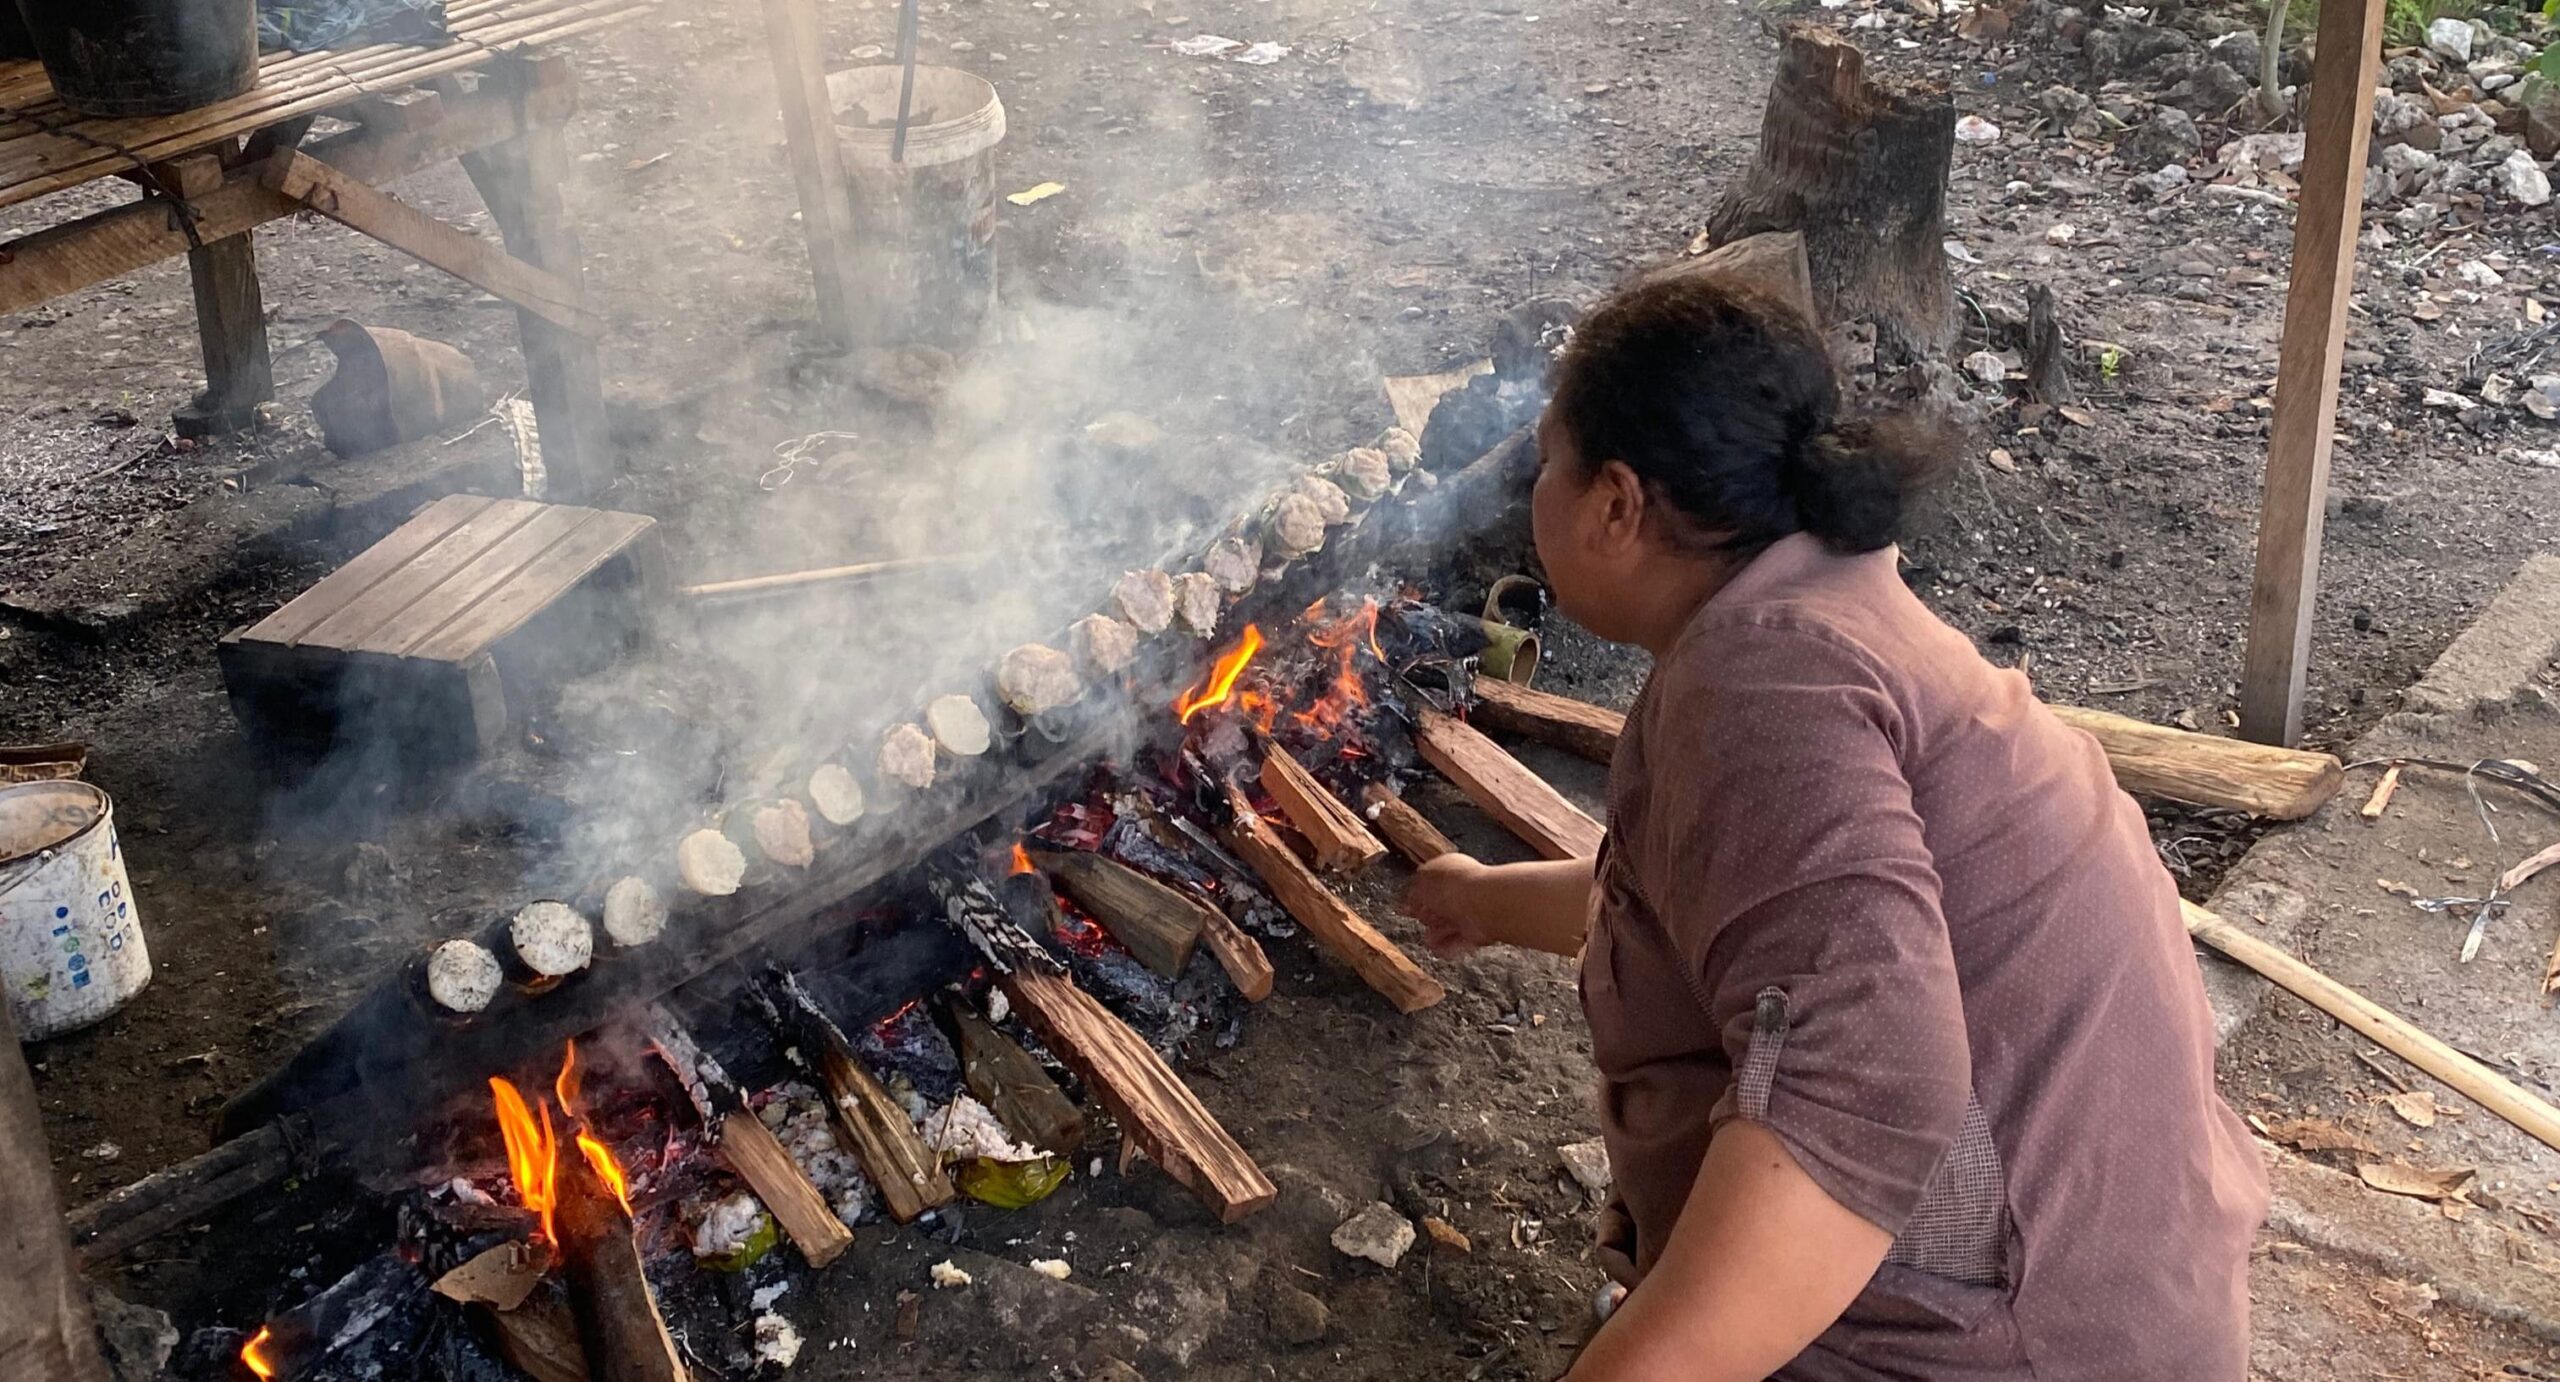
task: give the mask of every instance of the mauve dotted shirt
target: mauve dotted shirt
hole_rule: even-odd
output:
[[[1708,601],[1647,682],[1619,746],[1582,980],[1618,1197],[1604,1221],[1603,1255],[1621,1278],[1638,1284],[1673,1230],[1715,1127],[1736,1117],[1767,1126],[1833,1199],[1896,1236],[1889,1258],[1847,1313],[1778,1376],[1790,1379],[2241,1379],[2247,1371],[2247,1250],[2268,1198],[2262,1159],[2213,1084],[2212,1023],[2172,882],[2095,742],[2044,711],[2020,673],[1993,667],[1904,587],[1894,549],[1842,557],[1801,533],[1769,547]]]

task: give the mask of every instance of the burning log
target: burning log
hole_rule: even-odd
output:
[[[1113,587],[1112,600],[1122,619],[1144,634],[1153,635],[1163,632],[1173,620],[1175,602],[1172,578],[1161,570],[1144,569],[1126,572]]]
[[[1231,785],[1228,790],[1233,817],[1220,836],[1228,847],[1244,859],[1295,919],[1404,1014],[1435,1005],[1446,996],[1442,986],[1323,884]]]
[[[540,1382],[592,1382],[593,1376],[574,1313],[563,1295],[542,1290],[512,1309],[488,1308],[501,1353],[510,1364]]]
[[[798,1045],[798,1061],[813,1069],[829,1092],[831,1108],[847,1143],[878,1190],[890,1217],[905,1224],[951,1201],[957,1193],[941,1169],[936,1154],[924,1144],[908,1114],[858,1059],[841,1030],[816,1004],[795,976],[784,974],[758,990],[767,1015],[784,1037]]]
[[[1128,667],[1136,659],[1140,639],[1138,631],[1131,625],[1105,615],[1093,614],[1079,620],[1070,628],[1070,644],[1076,656],[1087,669],[1100,676],[1114,676]]]
[[[686,1382],[688,1374],[647,1282],[618,1172],[608,1172],[610,1156],[594,1151],[585,1156],[560,1158],[555,1219],[563,1271],[583,1351],[596,1382]]]
[[[1071,1154],[1082,1145],[1085,1133],[1084,1116],[1035,1058],[964,1003],[952,1001],[945,1008],[962,1062],[964,1081],[971,1094],[990,1109],[1014,1137],[1042,1151],[1059,1155]]]
[[[807,783],[808,797],[822,818],[839,827],[850,826],[863,816],[865,809],[864,795],[860,783],[848,769],[829,761],[812,771]]]
[[[923,729],[911,723],[901,723],[884,732],[877,758],[877,767],[881,776],[917,791],[929,790],[935,777],[935,739]]]
[[[736,894],[743,880],[746,864],[744,853],[719,830],[705,827],[691,832],[681,841],[677,851],[678,875],[685,887],[705,896],[718,897]]]
[[[795,869],[805,869],[815,861],[815,849],[806,809],[797,800],[786,798],[760,808],[752,816],[751,827],[759,849],[773,863]]]
[[[766,1124],[748,1106],[743,1092],[666,1006],[655,1005],[646,1024],[651,1043],[680,1080],[724,1160],[756,1196],[813,1268],[824,1269],[852,1243],[852,1235],[823,1195]]]
[[[1357,875],[1385,854],[1387,848],[1368,829],[1359,816],[1280,745],[1266,736],[1261,736],[1260,786],[1278,803],[1284,815],[1311,846],[1318,869]]]
[[[1103,855],[1084,851],[1029,851],[1029,860],[1148,968],[1169,979],[1179,978],[1188,966],[1211,909],[1176,890]]]
[[[999,695],[1007,706],[1027,720],[1070,705],[1082,698],[1085,689],[1070,655],[1040,644],[1024,644],[1009,651],[1000,659],[995,678]]]
[[[1487,729],[1545,743],[1599,764],[1610,763],[1626,719],[1618,712],[1571,698],[1503,681],[1482,679],[1473,684],[1477,699],[1474,720]]]
[[[1190,572],[1173,579],[1175,621],[1186,631],[1199,639],[1214,637],[1223,607],[1223,597],[1216,581],[1204,573]]]
[[[603,929],[617,947],[635,947],[653,942],[664,932],[669,916],[667,901],[655,886],[637,876],[626,876],[613,884],[606,892],[603,911]]]
[[[1363,798],[1370,817],[1397,852],[1417,867],[1442,855],[1457,852],[1456,846],[1423,815],[1383,782],[1373,782],[1365,789]]]
[[[594,955],[593,925],[572,907],[556,901],[536,901],[517,911],[510,924],[509,939],[516,958],[536,976],[536,985],[556,984],[559,980],[586,967]]]
[[[438,1006],[452,1013],[466,1015],[484,1011],[503,986],[504,974],[500,961],[487,948],[469,939],[447,940],[430,953],[426,967],[426,984],[430,997]]]
[[[1601,826],[1493,741],[1463,721],[1415,703],[1415,741],[1423,757],[1486,811],[1547,859],[1596,858],[1604,832]]]
[[[986,714],[973,697],[963,694],[953,694],[937,698],[926,707],[925,718],[934,742],[956,757],[977,757],[987,752],[993,741],[992,729]],[[929,769],[922,784],[909,783],[921,787],[930,785],[931,778]],[[889,751],[884,744],[884,762]]]

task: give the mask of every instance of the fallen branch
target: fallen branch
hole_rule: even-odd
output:
[[[823,567],[681,586],[678,592],[689,598],[706,599],[781,591],[855,580],[866,577],[953,564],[976,559],[975,555],[952,554],[881,560]]]

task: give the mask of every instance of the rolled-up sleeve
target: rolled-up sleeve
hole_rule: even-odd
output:
[[[1713,1115],[1717,1126],[1737,1117],[1769,1128],[1830,1197],[1889,1233],[1899,1234],[1959,1131],[1971,1087],[1966,1031],[1937,875],[1901,764],[1909,737],[1880,673],[1859,650],[1817,633],[1747,623],[1699,630],[1675,655],[1713,659],[1701,678],[1711,689],[1680,723],[1662,723],[1658,761],[1685,765],[1681,779],[1651,782],[1654,877],[1640,880],[1720,1034],[1735,1077]]]

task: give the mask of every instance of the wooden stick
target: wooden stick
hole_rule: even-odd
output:
[[[156,1235],[197,1221],[225,1204],[285,1178],[296,1166],[293,1147],[309,1135],[308,1123],[297,1114],[266,1125],[85,1204],[68,1216],[71,1236],[82,1269],[107,1262]]]
[[[1273,990],[1275,978],[1274,969],[1258,941],[1244,931],[1222,911],[1213,907],[1208,909],[1204,922],[1203,937],[1241,995],[1249,1002],[1258,1003],[1268,998]]]
[[[1548,744],[1603,765],[1611,761],[1626,718],[1620,713],[1579,700],[1491,678],[1480,678],[1473,683],[1477,699],[1473,713],[1477,724],[1486,729]]]
[[[1446,996],[1443,986],[1331,891],[1243,800],[1241,793],[1228,789],[1234,819],[1220,832],[1225,845],[1249,865],[1295,919],[1399,1010],[1408,1014],[1436,1004]]]
[[[1457,852],[1456,846],[1426,818],[1383,782],[1372,782],[1365,788],[1363,797],[1379,830],[1400,855],[1418,866],[1442,855]]]
[[[2280,820],[2302,819],[2323,805],[2343,787],[2343,768],[2334,756],[2202,734],[2150,724],[2106,712],[2054,705],[2053,713],[2067,725],[2093,735],[2106,753],[2119,785],[2130,793],[2242,810]]]
[[[1286,818],[1309,843],[1318,869],[1351,874],[1362,872],[1387,850],[1356,813],[1281,746],[1266,736],[1261,736],[1260,786],[1277,802]]]
[[[62,1222],[36,1091],[5,1003],[0,1003],[0,1217],[8,1229],[0,1234],[0,1376],[70,1382],[107,1382],[86,1286],[76,1271]]]
[[[1043,1151],[1064,1156],[1081,1148],[1085,1133],[1084,1116],[1034,1057],[965,1004],[955,1001],[946,1008],[956,1030],[965,1083],[972,1094],[988,1107],[1015,1138]]]
[[[1088,851],[1028,850],[1036,866],[1150,969],[1167,978],[1181,977],[1204,930],[1211,908],[1115,860]]]
[[[2401,764],[2393,763],[2387,767],[2367,800],[2359,810],[2360,817],[2368,821],[2373,821],[2381,818],[2395,795],[2401,778]]]
[[[1069,1066],[1120,1123],[1125,1136],[1212,1209],[1222,1222],[1233,1223],[1270,1204],[1277,1194],[1272,1183],[1142,1037],[1062,975],[1017,970],[1000,981],[1014,1005],[1053,1053]]]
[[[514,1310],[502,1311],[486,1306],[502,1354],[510,1364],[539,1382],[591,1382],[592,1375],[581,1341],[576,1317],[565,1299],[548,1292],[538,1292]]]
[[[563,1269],[583,1351],[598,1382],[686,1382],[688,1372],[660,1314],[644,1273],[631,1221],[616,1197],[576,1148],[565,1148],[558,1162],[559,1205],[555,1215]]]
[[[2547,1145],[2560,1150],[2560,1111],[2487,1067],[2276,946],[2191,903],[2180,903],[2186,926],[2193,937],[2289,991],[2436,1078]]]
[[[262,184],[327,217],[476,286],[568,330],[591,337],[602,334],[605,323],[585,306],[578,288],[556,276],[511,255],[498,246],[469,235],[305,153],[285,148],[272,156],[259,176]]]
[[[1423,757],[1472,799],[1546,859],[1596,858],[1604,834],[1602,827],[1498,745],[1468,724],[1415,702],[1416,741]]]
[[[960,555],[939,555],[884,560],[833,566],[683,586],[678,593],[690,598],[713,598],[796,588],[861,578],[867,576],[953,563],[970,559]]]
[[[651,1005],[644,1027],[656,1050],[672,1069],[709,1129],[723,1158],[762,1202],[812,1267],[824,1269],[852,1243],[852,1234],[805,1172],[747,1104],[744,1094],[717,1060],[704,1050],[670,1007],[662,1003]]]
[[[2323,5],[2314,42],[2315,61],[2305,125],[2307,135],[2269,441],[2241,695],[2241,733],[2259,743],[2290,744],[2299,738],[2343,348],[2345,344],[2375,88],[2384,42],[2385,14],[2381,4]]]
[[[784,1032],[800,1045],[803,1060],[811,1062],[830,1093],[830,1105],[851,1149],[880,1193],[885,1207],[895,1222],[907,1223],[951,1201],[957,1192],[942,1171],[937,1154],[926,1146],[905,1110],[858,1060],[843,1034],[790,975],[773,982],[768,1001]]]

